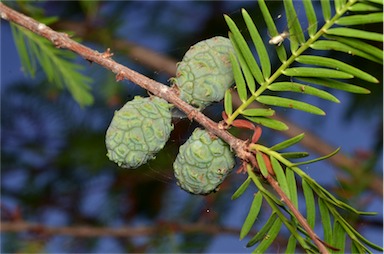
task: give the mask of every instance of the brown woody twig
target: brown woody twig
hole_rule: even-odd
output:
[[[0,232],[38,232],[39,234],[50,235],[70,235],[76,237],[98,237],[102,236],[125,237],[133,237],[154,235],[165,231],[189,233],[193,233],[202,232],[214,235],[220,233],[235,234],[239,234],[240,230],[235,228],[223,227],[212,225],[207,225],[207,223],[194,223],[190,224],[186,223],[165,222],[160,222],[155,226],[145,226],[131,227],[127,226],[119,228],[103,227],[80,226],[66,227],[52,227],[41,224],[22,222],[24,221],[10,222],[6,222],[2,221],[1,223]]]

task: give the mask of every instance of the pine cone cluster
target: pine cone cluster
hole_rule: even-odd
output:
[[[137,96],[132,100],[126,103],[121,109],[116,112],[106,133],[107,158],[124,168],[137,168],[155,157],[156,153],[162,149],[169,138],[173,127],[171,122],[172,116],[171,111],[172,105],[160,98],[156,97],[144,98]],[[232,84],[234,80],[229,55],[233,49],[229,39],[222,37],[215,37],[198,43],[191,47],[185,55],[182,62],[178,64],[177,74],[173,81],[181,99],[201,110],[213,102],[222,100],[226,91]],[[226,143],[202,129],[196,129],[186,143],[180,147],[179,153],[174,163],[175,176],[181,188],[191,193],[204,195],[216,191],[235,165],[234,157]]]

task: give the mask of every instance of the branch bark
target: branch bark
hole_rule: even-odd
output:
[[[60,33],[53,30],[47,26],[8,7],[0,2],[0,14],[1,18],[11,21],[49,40],[58,48],[66,48],[78,54],[88,61],[96,63],[111,71],[116,74],[116,79],[119,81],[125,79],[129,80],[145,89],[153,94],[166,100],[171,103],[182,111],[188,116],[190,120],[194,120],[201,124],[205,129],[224,140],[236,153],[239,158],[246,160],[249,154],[246,150],[246,142],[235,137],[223,129],[218,127],[217,123],[208,118],[194,107],[181,100],[178,96],[176,90],[149,78],[129,68],[118,63],[111,59],[112,54],[108,50],[104,53],[100,53],[70,39],[66,33]]]
[[[312,229],[307,222],[303,215],[298,211],[294,205],[286,195],[283,190],[279,187],[279,183],[269,174],[266,178],[270,185],[271,185],[281,198],[281,201],[285,203],[295,216],[298,221],[303,227],[319,249],[320,253],[329,253],[327,249],[324,244]]]
[[[82,226],[64,227],[51,227],[41,224],[22,222],[24,221],[12,222],[6,222],[2,221],[1,223],[0,232],[33,232],[46,235],[70,235],[76,237],[98,237],[102,236],[123,237],[133,237],[146,236],[160,234],[163,232],[172,232],[195,233],[201,232],[214,235],[219,234],[239,234],[240,230],[235,228],[223,227],[212,225],[207,225],[207,223],[193,223],[195,224],[168,222],[160,222],[154,226],[128,227],[129,226],[118,228]]]

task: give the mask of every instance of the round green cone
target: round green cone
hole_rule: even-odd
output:
[[[234,79],[230,59],[230,52],[234,52],[234,50],[229,39],[219,36],[199,42],[191,47],[186,53],[182,61],[178,64],[176,77],[172,79],[174,84],[178,89],[180,98],[188,103],[193,105],[201,110],[213,102],[223,100],[225,92],[234,83]]]
[[[137,95],[133,100],[126,103],[120,110],[116,111],[111,123],[106,133],[106,139],[107,155],[110,160],[116,162],[120,167],[127,168],[136,168],[144,164],[149,160],[154,158],[156,153],[162,149],[167,141],[173,128],[171,121],[170,104],[161,98],[153,97],[143,98]]]
[[[180,148],[176,159],[173,165],[174,167],[174,174],[178,181],[178,185],[183,189],[191,193],[205,195],[210,193],[216,191],[218,187],[232,170],[235,164],[234,156],[230,150],[229,146],[219,138],[211,136],[207,131],[196,128],[189,139]]]

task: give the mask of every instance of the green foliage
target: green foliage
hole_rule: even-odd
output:
[[[251,182],[251,178],[249,176],[236,191],[232,196],[232,200],[234,200],[240,197],[245,191],[248,187]]]
[[[40,65],[50,83],[61,89],[67,86],[67,88],[74,98],[81,106],[91,105],[93,102],[93,97],[91,93],[89,85],[93,80],[81,72],[85,66],[75,63],[76,56],[74,53],[56,48],[46,39],[34,33],[12,23],[11,24],[12,32],[24,71],[31,76],[34,77],[38,69],[38,64]],[[45,19],[40,21],[46,23],[54,21],[51,19]]]
[[[262,194],[259,192],[257,192],[254,197],[253,201],[251,205],[250,210],[241,229],[240,235],[240,239],[242,239],[248,234],[252,227],[260,211],[262,203]]]
[[[286,98],[284,98],[277,96],[259,95],[256,100],[261,103],[267,105],[277,106],[296,109],[308,112],[313,114],[324,115],[326,113],[317,107],[310,104],[292,99]]]
[[[259,34],[248,13],[244,10],[242,11],[244,19],[258,53],[261,69],[256,63],[256,58],[252,57],[251,51],[240,32],[235,23],[227,15],[225,18],[231,31],[230,38],[234,46],[237,58],[231,57],[234,68],[234,73],[239,96],[243,104],[229,116],[229,124],[255,100],[267,105],[289,107],[317,114],[324,114],[321,110],[294,100],[288,100],[281,98],[272,98],[261,95],[265,90],[301,92],[336,102],[339,101],[329,93],[313,87],[312,84],[320,85],[329,84],[334,84],[333,88],[345,90],[352,92],[366,92],[365,88],[360,88],[340,80],[345,79],[359,78],[374,83],[378,83],[377,79],[364,71],[335,59],[325,57],[306,55],[301,55],[310,48],[325,50],[331,49],[358,55],[367,59],[379,61],[383,51],[372,46],[368,47],[369,51],[361,47],[355,48],[345,43],[345,38],[361,38],[373,40],[383,40],[381,35],[356,29],[344,28],[331,28],[341,17],[356,1],[349,2],[332,18],[332,22],[327,23],[307,40],[303,42],[302,29],[298,27],[297,18],[292,19],[291,14],[295,12],[289,1],[285,1],[287,10],[288,25],[290,21],[294,23],[295,37],[291,32],[290,40],[292,55],[286,60],[287,53],[283,45],[274,45],[280,59],[283,63],[274,74],[270,75],[270,62],[269,57],[265,56],[266,47],[262,42]],[[271,36],[278,36],[277,30],[263,1],[258,1]],[[306,10],[310,10],[306,13],[311,25],[319,22],[312,11],[313,7],[310,2],[305,1]],[[277,78],[284,75],[298,82],[274,82]],[[324,14],[326,18],[330,17],[329,5],[325,2],[323,6]],[[251,74],[260,87],[255,91],[254,81],[249,78]],[[299,67],[289,67],[296,62],[303,64]],[[324,68],[310,67],[314,65],[325,67]],[[259,121],[255,123],[264,124]],[[355,42],[354,47],[359,43]],[[330,34],[332,37],[326,36]],[[312,33],[314,32],[311,26]]]
[[[279,143],[271,147],[270,149],[276,151],[282,150],[292,146],[296,144],[301,141],[304,137],[304,133],[303,133],[294,137]]]
[[[350,54],[381,64],[383,53],[381,49],[371,45],[368,41],[383,41],[382,34],[364,30],[359,27],[344,27],[372,23],[383,22],[382,3],[377,1],[367,2],[359,2],[355,0],[330,2],[326,0],[321,1],[324,24],[316,15],[311,1],[307,0],[303,3],[309,28],[302,27],[292,1],[284,1],[285,13],[289,27],[289,41],[290,53],[286,49],[284,40],[287,36],[279,33],[265,2],[261,0],[258,3],[269,33],[272,39],[266,44],[249,14],[243,8],[242,13],[245,24],[252,40],[252,46],[257,50],[254,57],[251,49],[237,25],[229,16],[224,16],[230,30],[229,37],[235,50],[231,58],[236,85],[236,91],[242,103],[236,108],[230,103],[232,96],[227,90],[224,106],[225,111],[228,116],[226,122],[229,126],[241,116],[256,124],[275,129],[282,130],[287,128],[285,124],[272,118],[275,110],[270,109],[249,107],[253,102],[257,101],[269,107],[285,107],[325,116],[325,111],[310,103],[286,97],[289,93],[274,95],[264,95],[266,91],[303,93],[337,103],[341,102],[332,94],[333,90],[323,91],[324,87],[355,93],[366,94],[370,91],[357,85],[362,80],[372,83],[379,83],[378,79],[357,67],[336,59],[332,56],[316,56],[325,50],[329,51],[333,50]],[[317,217],[321,219],[325,242],[327,247],[340,253],[349,250],[371,253],[371,249],[382,250],[382,248],[370,242],[354,229],[341,215],[342,210],[359,215],[373,215],[373,213],[359,211],[336,198],[297,166],[316,162],[330,157],[337,153],[339,149],[328,155],[316,159],[294,163],[286,159],[306,156],[308,153],[298,152],[283,153],[277,152],[295,145],[303,139],[304,133],[297,136],[268,148],[258,144],[251,144],[250,148],[254,153],[261,175],[256,175],[251,166],[247,165],[248,178],[233,195],[233,199],[238,198],[250,185],[250,178],[259,190],[257,203],[254,201],[246,218],[240,236],[241,240],[246,235],[256,219],[254,214],[258,214],[261,196],[270,206],[272,211],[268,220],[246,245],[248,247],[258,244],[254,252],[265,252],[284,224],[291,233],[286,252],[291,253],[296,251],[296,244],[308,252],[318,252],[317,246],[312,242],[308,234],[298,222],[290,209],[280,201],[276,195],[267,190],[263,179],[273,172],[281,190],[285,193],[297,209],[298,203],[296,177],[301,178],[306,210],[306,219],[310,227],[314,228]],[[273,73],[270,56],[266,53],[270,48],[274,48],[281,64]],[[266,162],[265,155],[270,159],[270,166]],[[304,37],[307,30],[309,38]],[[283,212],[288,213],[289,220]],[[318,212],[316,206],[320,207]],[[349,240],[351,244],[347,247]]]
[[[305,199],[306,207],[307,220],[309,225],[312,227],[310,228],[314,228],[315,224],[316,212],[315,205],[315,201],[312,189],[311,188],[303,178],[302,182],[302,186]]]

